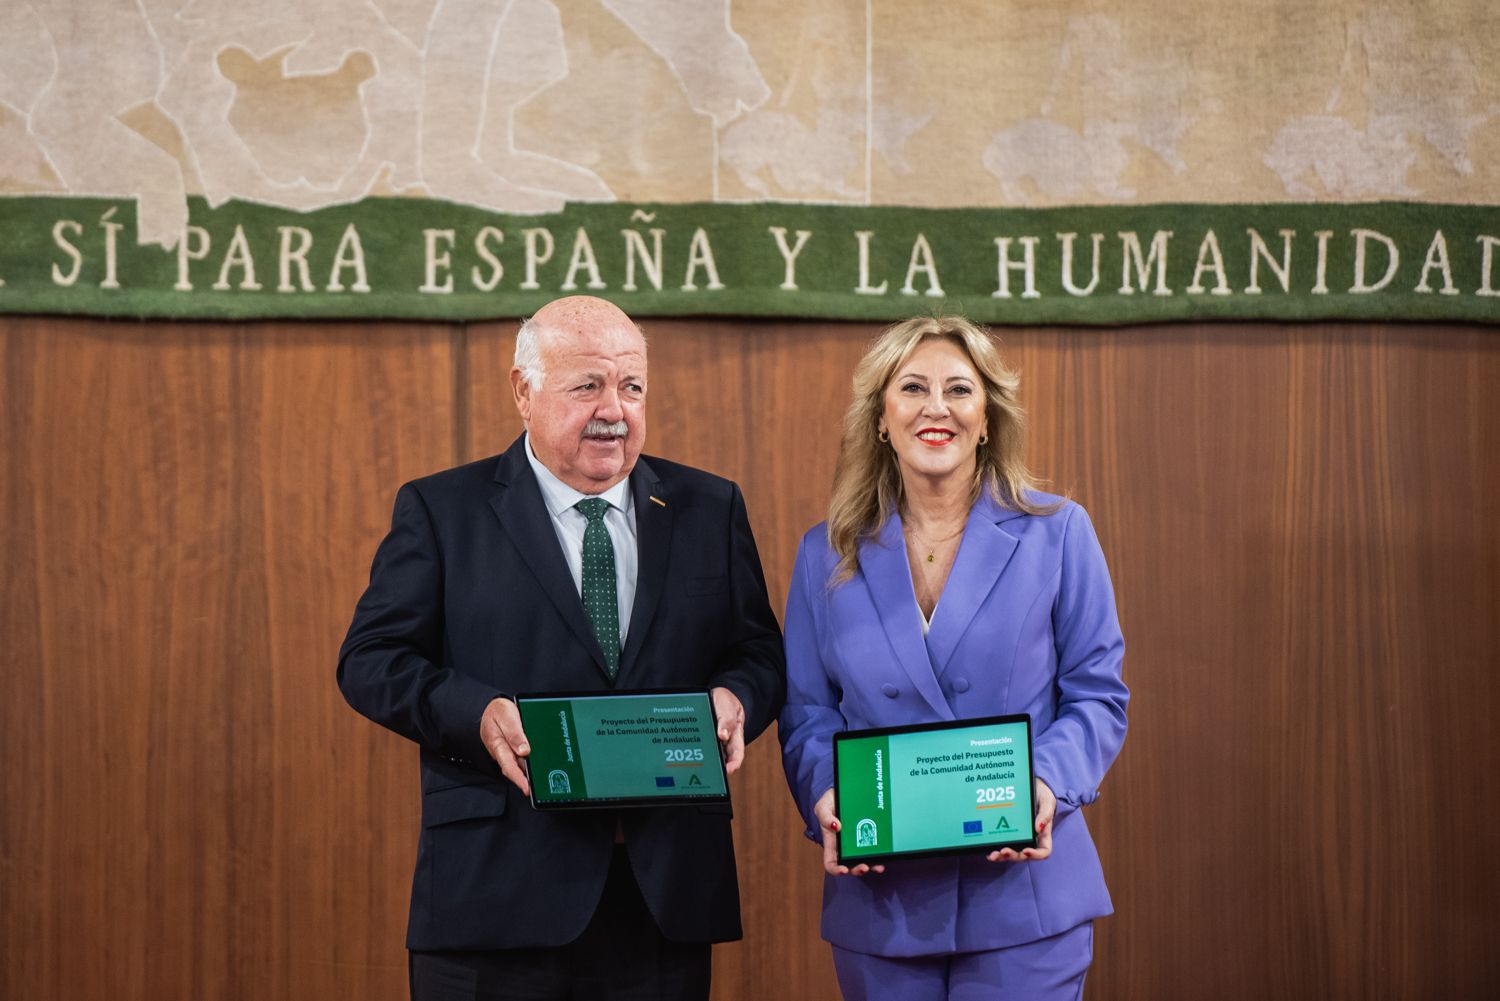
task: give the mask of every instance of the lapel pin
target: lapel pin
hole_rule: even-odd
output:
[[[649,500],[665,508],[667,505],[665,501],[659,498],[654,495],[649,495]]]

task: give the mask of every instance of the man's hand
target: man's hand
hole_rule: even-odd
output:
[[[743,764],[745,745],[744,734],[745,714],[741,702],[733,692],[724,687],[714,687],[711,693],[718,729],[717,736],[724,750],[726,774],[733,774]]]
[[[837,841],[838,833],[841,829],[841,823],[834,814],[834,791],[830,788],[818,801],[814,807],[814,813],[821,827],[825,871],[831,875],[849,875],[862,876],[870,872],[883,873],[886,868],[882,865],[857,864],[852,869],[838,862]]]
[[[498,764],[504,776],[529,797],[529,782],[522,760],[528,756],[530,749],[516,704],[507,698],[495,698],[487,706],[480,720],[480,735],[482,743]]]
[[[1041,860],[1050,856],[1052,849],[1052,829],[1057,801],[1055,795],[1047,784],[1039,778],[1034,778],[1034,788],[1038,806],[1035,825],[1037,847],[1023,849],[1019,854],[1009,847],[987,855],[988,861],[1018,861]]]

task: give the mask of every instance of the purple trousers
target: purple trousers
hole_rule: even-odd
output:
[[[845,1001],[1044,1001],[1076,1001],[1082,997],[1084,981],[1092,956],[1092,922],[1085,922],[1068,931],[1049,938],[991,951],[933,956],[888,958],[832,947],[837,978]]]

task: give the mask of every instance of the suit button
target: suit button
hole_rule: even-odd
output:
[[[953,679],[952,686],[955,692],[964,693],[968,691],[970,687],[970,683],[967,678],[958,677]]]
[[[886,697],[894,699],[899,696],[899,691],[897,687],[891,684],[884,684],[881,690]]]

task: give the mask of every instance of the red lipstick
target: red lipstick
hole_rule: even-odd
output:
[[[956,439],[957,433],[950,429],[939,427],[924,427],[917,432],[917,438],[921,443],[930,447],[942,447]],[[924,434],[940,434],[946,437],[934,440],[922,438]]]

